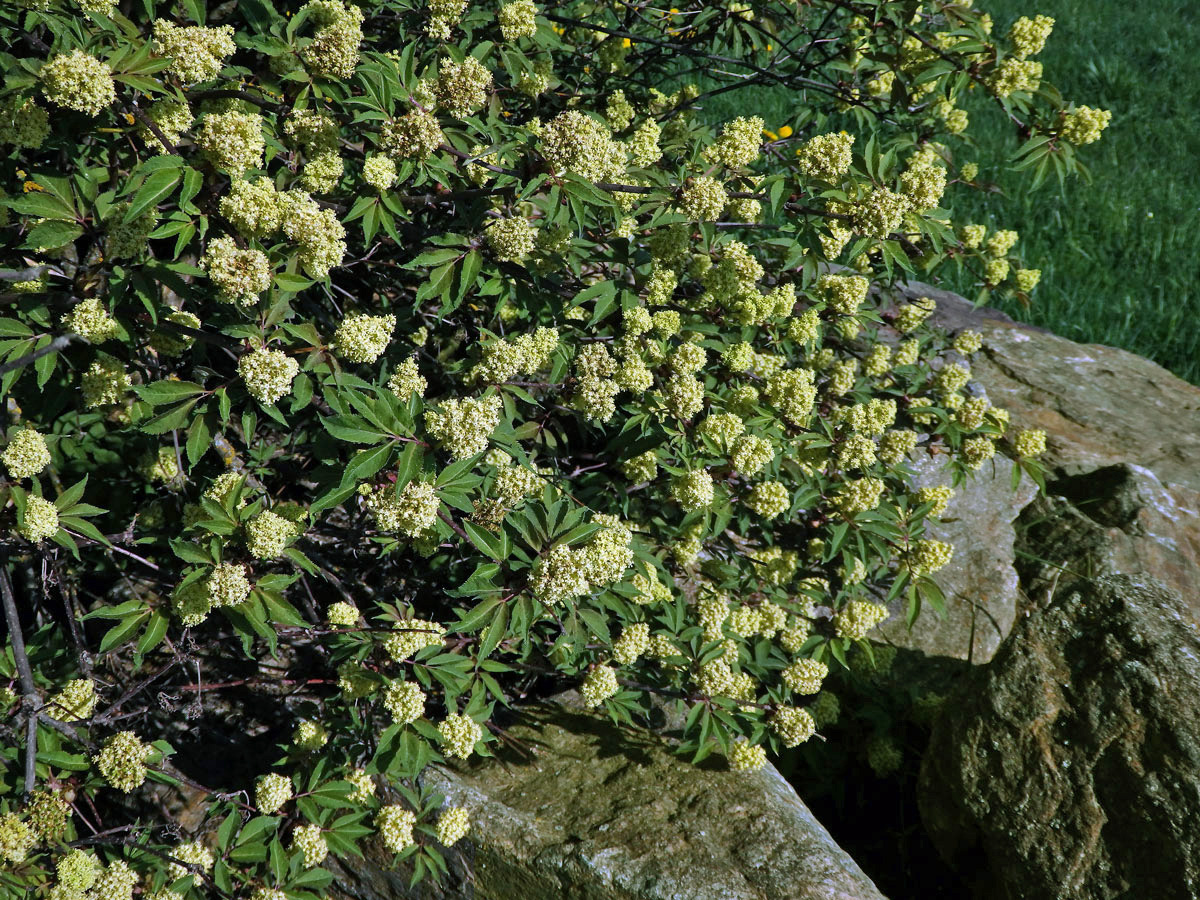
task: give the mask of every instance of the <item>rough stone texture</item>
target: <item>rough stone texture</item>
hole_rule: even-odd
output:
[[[939,303],[933,321],[952,331],[970,328],[984,334],[984,350],[973,359],[973,372],[995,404],[1009,409],[1016,426],[1046,429],[1049,439],[1044,462],[1060,476],[1073,476],[1130,461],[1149,470],[1166,486],[1178,485],[1200,492],[1200,390],[1150,361],[1126,351],[1097,344],[1079,344],[1034,327],[1015,323],[1001,312],[985,307],[977,308],[958,295],[913,282],[900,292],[907,297],[930,296]]]
[[[554,703],[533,707],[528,717],[507,732],[534,752],[532,760],[510,751],[500,760],[483,760],[454,769],[432,768],[422,777],[446,796],[448,803],[469,808],[473,827],[453,865],[456,874],[468,867],[474,871],[474,884],[462,885],[460,876],[444,890],[419,896],[492,900],[882,900],[881,893],[813,816],[774,767],[750,774],[726,771],[723,761],[694,767],[671,754],[665,738],[616,727],[604,716]],[[340,879],[342,895],[367,900],[394,900],[410,896],[402,879],[368,867]]]
[[[1035,599],[1044,596],[1060,578],[1114,574],[1146,574],[1158,579],[1182,597],[1194,622],[1200,623],[1200,493],[1178,485],[1168,488],[1148,469],[1130,464],[1107,467],[1086,475],[1060,478],[1048,484],[1049,497],[1037,500],[1022,513],[1019,568],[1026,591]]]
[[[1200,895],[1200,631],[1187,617],[1179,597],[1151,579],[1109,576],[1061,586],[1051,604],[1022,618],[989,665],[971,669],[935,727],[921,773],[921,813],[941,853],[976,885],[977,896],[990,900],[1100,900],[1138,896],[1166,900],[1192,900]]]
[[[1006,634],[1011,630],[1018,610],[1019,583],[1014,563],[1014,520],[1035,495],[1037,486],[1023,477],[1015,492],[1011,486],[1012,461],[1001,457],[958,487],[943,517],[946,521],[928,528],[931,536],[951,543],[956,547],[951,563],[934,576],[946,598],[947,614],[943,618],[931,610],[925,611],[910,633],[904,621],[906,599],[902,596],[892,603],[892,618],[879,629],[883,637],[896,645],[934,655],[979,662],[990,660]],[[919,457],[915,464],[917,488],[950,484],[941,458]]]

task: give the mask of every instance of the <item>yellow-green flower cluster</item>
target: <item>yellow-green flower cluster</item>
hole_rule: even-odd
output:
[[[815,694],[820,691],[822,682],[828,674],[828,667],[825,663],[811,659],[798,659],[791,664],[781,672],[781,679],[788,688],[797,694]]]
[[[468,810],[462,807],[450,807],[445,810],[438,819],[436,830],[438,841],[444,846],[448,847],[453,845],[467,834],[470,828],[470,820]]]
[[[29,852],[37,845],[37,836],[30,827],[15,815],[10,813],[0,816],[0,860],[16,864],[23,863]]]
[[[766,765],[766,750],[761,745],[753,744],[745,740],[738,740],[732,746],[729,757],[729,765],[732,771],[744,771],[749,772],[761,770]]]
[[[1043,71],[1042,63],[1015,57],[1009,57],[996,66],[988,78],[988,85],[997,97],[1004,98],[1017,91],[1034,92],[1039,87]]]
[[[387,383],[388,388],[397,398],[407,401],[414,392],[419,397],[423,397],[428,385],[426,379],[420,375],[415,359],[409,358],[398,364]]]
[[[445,753],[464,760],[473,752],[476,743],[482,739],[483,733],[481,726],[468,716],[451,713],[438,725],[439,740]]]
[[[292,740],[294,746],[299,749],[309,751],[318,749],[327,743],[329,736],[327,730],[318,723],[307,720],[301,720],[293,731]]]
[[[630,665],[645,653],[649,643],[649,624],[640,622],[638,623],[631,623],[624,628],[619,638],[613,645],[613,660],[622,665]]]
[[[910,209],[910,202],[906,195],[896,193],[885,187],[880,186],[875,188],[866,199],[855,205],[852,213],[854,225],[861,231],[880,240],[886,239],[899,228],[905,213]]]
[[[37,495],[31,495],[27,497],[22,523],[18,531],[28,540],[34,543],[53,536],[59,529],[59,522],[58,511],[53,503]]]
[[[398,805],[390,805],[381,808],[376,815],[374,823],[384,846],[393,853],[399,853],[414,843],[413,830],[416,820],[415,813]]]
[[[505,41],[515,41],[522,37],[533,37],[536,33],[536,22],[537,6],[530,0],[515,0],[500,7],[497,17]]]
[[[678,201],[678,211],[693,221],[715,221],[719,219],[728,201],[727,193],[721,182],[707,175],[700,175],[689,180],[680,193]]]
[[[289,541],[297,535],[298,529],[295,523],[269,510],[265,510],[251,518],[246,524],[246,549],[255,559],[275,559],[282,555]]]
[[[493,77],[489,69],[472,56],[467,56],[460,62],[447,58],[441,59],[435,91],[440,107],[453,118],[465,118],[480,109],[487,101],[488,93],[491,89]]]
[[[427,0],[427,5],[431,14],[430,20],[426,27],[426,32],[428,36],[436,40],[447,41],[450,37],[450,28],[458,23],[466,6],[466,0]]]
[[[986,226],[978,224],[968,224],[960,228],[959,233],[959,237],[965,247],[969,249],[977,249],[982,245],[983,239],[986,233]]]
[[[250,900],[288,900],[287,896],[283,890],[273,888],[260,887],[252,894]],[[171,900],[171,898],[166,899]]]
[[[273,404],[290,392],[292,383],[299,370],[298,363],[282,351],[263,348],[257,348],[242,356],[238,363],[238,372],[245,384],[248,392],[263,404]]]
[[[331,268],[340,264],[346,252],[345,230],[334,209],[320,207],[312,197],[303,191],[292,190],[278,196],[280,223],[285,236],[299,245],[301,266],[314,278],[321,279],[326,277]]]
[[[945,567],[951,560],[954,549],[951,544],[933,539],[921,539],[911,543],[901,554],[900,563],[903,568],[915,577],[931,574]]]
[[[917,329],[936,309],[936,301],[928,297],[919,297],[899,309],[894,320],[894,326],[901,334],[907,334]]]
[[[537,231],[523,216],[494,219],[484,232],[489,246],[498,261],[503,262],[522,262],[535,250]]]
[[[867,762],[879,777],[886,777],[899,769],[902,763],[902,754],[891,737],[884,735],[876,735],[869,740],[867,746]]]
[[[260,779],[256,787],[255,800],[258,811],[264,815],[272,815],[281,809],[293,796],[293,790],[292,781],[286,776],[271,772]]]
[[[624,461],[621,465],[622,472],[629,480],[635,483],[651,482],[657,477],[658,469],[657,456],[655,450],[650,450]]]
[[[1008,38],[1012,45],[1014,55],[1021,59],[1040,53],[1055,24],[1055,18],[1043,15],[1038,15],[1033,18],[1022,16],[1013,23],[1008,33]]]
[[[89,852],[76,848],[60,858],[56,865],[56,872],[59,884],[68,891],[81,894],[91,889],[95,883],[100,870],[98,860]]]
[[[812,138],[796,151],[799,168],[811,178],[830,183],[838,181],[849,169],[852,161],[852,148],[854,137],[844,132],[819,135]]]
[[[42,841],[51,842],[62,836],[66,829],[72,813],[71,807],[62,797],[59,792],[47,789],[39,789],[34,791],[25,807],[24,816],[27,824]]]
[[[714,497],[714,485],[712,477],[706,470],[701,469],[685,473],[673,481],[671,489],[672,495],[685,511],[693,511],[708,508],[712,504]]]
[[[481,398],[450,399],[441,402],[441,410],[428,410],[425,415],[426,427],[432,436],[443,444],[454,459],[466,458],[486,450],[489,438],[499,424],[502,402],[499,396],[491,394]]]
[[[615,397],[621,388],[611,377],[617,373],[617,365],[603,344],[591,343],[581,348],[574,362],[577,381],[572,397],[572,406],[589,419],[603,422],[611,418],[615,412]]]
[[[21,479],[39,474],[50,464],[51,458],[44,437],[33,429],[22,428],[15,431],[0,458],[12,479]]]
[[[709,163],[719,163],[730,168],[748,166],[759,157],[764,122],[761,117],[739,117],[725,124],[719,138],[703,152],[703,156]]]
[[[326,613],[326,620],[331,627],[349,628],[357,626],[359,619],[359,610],[352,604],[341,600],[330,605]]]
[[[365,503],[373,512],[377,526],[381,531],[398,532],[409,537],[417,537],[428,531],[435,524],[440,501],[433,485],[427,482],[411,481],[397,494],[392,485],[383,485],[365,497]]]
[[[94,682],[89,679],[74,679],[66,684],[62,690],[47,703],[47,713],[54,718],[67,722],[90,718],[94,711],[97,701]]]
[[[282,212],[280,194],[275,188],[272,182],[265,178],[249,180],[239,178],[232,181],[229,191],[220,201],[219,208],[222,215],[231,222],[239,233],[248,238],[266,238],[280,229],[282,218]]]
[[[144,457],[141,462],[140,467],[141,474],[151,483],[170,483],[176,481],[180,474],[179,459],[174,448],[164,446]]]
[[[363,768],[354,768],[343,779],[353,786],[353,790],[346,798],[352,803],[365,804],[376,794],[376,785],[374,780]]]
[[[59,53],[49,59],[42,67],[39,73],[42,92],[47,101],[61,107],[78,111],[94,116],[116,100],[115,84],[110,66],[77,48],[69,54]]]
[[[1016,270],[1015,275],[1018,289],[1025,293],[1030,293],[1035,289],[1041,278],[1041,270],[1020,268]]]
[[[121,329],[97,298],[89,298],[81,301],[67,314],[62,317],[62,324],[72,332],[94,343],[99,343],[117,336]]]
[[[619,686],[615,670],[608,666],[596,666],[588,672],[580,688],[580,693],[585,704],[590,707],[597,706],[617,693]]]
[[[382,702],[397,724],[409,724],[423,716],[425,711],[426,695],[417,684],[406,681],[395,681],[388,685],[384,693]]]
[[[373,363],[386,350],[396,326],[396,316],[391,314],[383,316],[353,315],[343,318],[335,331],[332,344],[339,356],[350,362],[359,363]]]
[[[152,102],[146,110],[146,116],[171,144],[178,144],[183,132],[192,126],[194,115],[187,101],[171,97],[164,97]],[[150,147],[160,153],[166,153],[167,149],[149,127],[142,123],[138,130],[139,137]]]
[[[226,112],[216,112],[205,115],[195,135],[195,142],[215,167],[226,171],[233,175],[241,175],[245,170],[262,167],[265,144],[263,133],[263,118],[258,114],[231,110]]]
[[[272,267],[266,254],[256,249],[240,249],[231,236],[221,236],[210,241],[200,264],[218,290],[217,300],[223,303],[250,306],[257,302],[260,294],[270,288],[272,280]]]
[[[917,490],[914,495],[915,504],[933,503],[929,513],[933,516],[942,516],[954,494],[954,490],[946,485],[935,485]]]
[[[649,167],[662,158],[662,150],[659,144],[662,130],[658,123],[651,118],[641,122],[625,145],[629,154],[631,163],[637,167]],[[615,197],[624,210],[631,209],[636,200],[637,195],[630,192],[617,192]]]
[[[364,181],[381,193],[393,187],[397,178],[397,171],[395,163],[391,157],[379,154],[375,154],[367,158],[363,165],[362,174]]]
[[[214,865],[215,861],[213,854],[208,848],[198,841],[194,841],[178,845],[169,854],[180,862],[169,865],[168,874],[172,880],[177,880],[191,874],[193,867],[204,873],[210,872]]]
[[[877,603],[856,599],[848,602],[844,608],[834,616],[834,626],[838,637],[861,641],[877,625],[888,617],[887,608]]]
[[[151,747],[141,742],[133,732],[125,731],[110,737],[104,744],[94,760],[101,774],[109,785],[127,794],[142,785],[146,777],[146,769],[145,762],[151,751]]]
[[[776,373],[768,378],[766,389],[767,400],[776,407],[785,419],[796,426],[806,424],[816,396],[813,371],[808,369],[793,369]]]
[[[900,177],[902,193],[913,210],[924,211],[937,207],[945,191],[947,180],[947,170],[938,162],[924,162],[910,166]]]
[[[335,0],[310,0],[300,11],[309,11],[309,21],[313,23],[315,29],[312,41],[301,51],[300,56],[310,71],[336,79],[347,79],[352,78],[359,59],[359,46],[363,38],[362,27],[364,15],[358,5],[344,4]]]
[[[1086,106],[1080,106],[1066,115],[1060,133],[1064,139],[1075,145],[1080,146],[1092,143],[1099,139],[1103,131],[1111,121],[1111,111],[1093,108]]]
[[[214,606],[219,607],[234,606],[246,600],[250,593],[251,587],[245,566],[239,563],[222,563],[215,566],[207,581],[208,592]]]
[[[746,498],[746,504],[760,516],[766,519],[771,519],[787,511],[791,504],[791,497],[786,487],[783,483],[775,481],[769,481],[756,484]]]
[[[731,461],[738,472],[744,476],[753,476],[762,471],[772,460],[775,454],[774,447],[768,439],[755,435],[745,435],[735,441],[731,455]]]
[[[18,148],[39,149],[49,134],[49,116],[46,110],[37,105],[31,97],[24,100],[14,97],[0,103],[0,144],[12,145]]]
[[[614,182],[625,169],[625,154],[620,144],[613,140],[610,129],[600,122],[576,110],[567,110],[545,124],[541,131],[539,149],[544,159],[559,173],[572,172],[593,182]]]
[[[294,830],[292,837],[292,852],[299,850],[302,854],[302,863],[305,868],[312,868],[321,864],[326,858],[328,854],[328,847],[319,825],[311,824],[297,826]]]
[[[794,707],[782,706],[776,710],[769,720],[769,726],[779,737],[784,746],[789,748],[797,746],[806,741],[816,733],[816,723],[808,710]]]
[[[153,48],[156,55],[171,58],[168,71],[184,86],[215,79],[223,68],[224,60],[235,52],[234,31],[231,26],[208,27],[196,26],[178,26],[166,19],[157,19],[153,27]]]
[[[424,647],[441,646],[444,642],[445,628],[433,621],[418,619],[398,621],[393,627],[396,633],[388,637],[384,642],[385,650],[394,661],[402,662]]]
[[[826,274],[819,277],[814,290],[818,297],[825,302],[827,306],[844,315],[854,315],[859,309],[866,298],[869,286],[868,279],[858,275],[848,276]]]
[[[1037,457],[1046,451],[1046,432],[1041,429],[1023,429],[1016,432],[1012,439],[1014,451],[1021,457]]]
[[[1013,247],[1019,239],[1019,233],[1013,230],[997,230],[988,240],[986,244],[986,253],[993,258],[1003,258]]]
[[[864,477],[846,481],[838,488],[833,503],[843,516],[849,516],[876,508],[880,502],[886,485],[880,478]]]
[[[444,135],[435,118],[423,109],[413,109],[397,120],[385,124],[380,133],[380,148],[386,153],[396,158],[426,160],[445,140]]]

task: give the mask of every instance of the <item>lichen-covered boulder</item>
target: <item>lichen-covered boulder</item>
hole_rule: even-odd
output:
[[[881,892],[830,836],[773,766],[752,774],[728,771],[723,760],[710,759],[695,767],[672,754],[666,737],[616,726],[603,715],[555,702],[537,705],[506,731],[501,757],[454,768],[431,767],[423,778],[445,796],[447,804],[466,807],[472,817],[472,829],[450,861],[453,878],[436,894],[423,884],[421,898],[498,900],[883,900]],[[357,900],[397,900],[410,895],[399,873],[387,873],[378,860],[370,860],[339,878],[339,892]]]
[[[1200,895],[1200,633],[1177,596],[1152,580],[1119,575],[1062,584],[1051,604],[1021,619],[989,665],[968,671],[937,722],[921,769],[921,815],[941,854],[976,886],[977,896],[990,900],[1106,900],[1135,896],[1167,900],[1192,900]]]

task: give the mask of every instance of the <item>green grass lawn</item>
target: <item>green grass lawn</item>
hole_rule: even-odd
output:
[[[1001,35],[1018,15],[1050,14],[1058,21],[1042,56],[1046,79],[1076,102],[1112,109],[1113,119],[1100,142],[1086,147],[1080,156],[1095,176],[1090,186],[1074,178],[1061,191],[1055,178],[1029,194],[1027,174],[1006,171],[1006,159],[1017,144],[999,110],[974,108],[969,133],[982,147],[975,157],[962,141],[952,140],[955,154],[980,162],[982,178],[998,183],[1003,193],[987,195],[957,187],[946,197],[957,221],[1018,229],[1025,265],[1044,271],[1030,310],[1013,301],[991,300],[1016,319],[1046,327],[1072,340],[1117,345],[1152,359],[1184,378],[1200,385],[1200,128],[1200,4],[1193,0],[979,0],[979,6],[991,12]],[[716,98],[705,113],[715,122],[745,113],[749,105],[774,128],[792,119],[788,95],[766,90],[751,104],[743,91]],[[975,286],[950,279],[947,286],[974,297]]]

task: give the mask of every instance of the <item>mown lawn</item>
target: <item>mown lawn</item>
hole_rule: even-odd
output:
[[[958,222],[974,221],[1019,230],[1025,265],[1043,270],[1042,282],[1028,311],[1014,301],[991,300],[1015,318],[1045,327],[1074,340],[1117,345],[1152,359],[1184,378],[1200,385],[1200,53],[1200,4],[1193,0],[978,0],[996,19],[996,34],[1003,34],[1018,15],[1044,13],[1056,18],[1056,27],[1044,52],[1045,78],[1078,102],[1111,109],[1114,117],[1101,142],[1086,148],[1082,157],[1094,174],[1091,185],[1072,179],[1061,191],[1055,179],[1029,193],[1027,175],[1005,170],[1015,140],[998,110],[973,109],[970,134],[980,143],[981,177],[999,184],[1003,192],[986,195],[956,187],[946,199]],[[773,128],[792,119],[788,94],[763,90],[750,102],[746,91],[715,97],[705,115],[716,123],[753,109]],[[974,297],[975,287],[949,278],[948,287]],[[970,148],[955,140],[954,151],[971,160]]]

